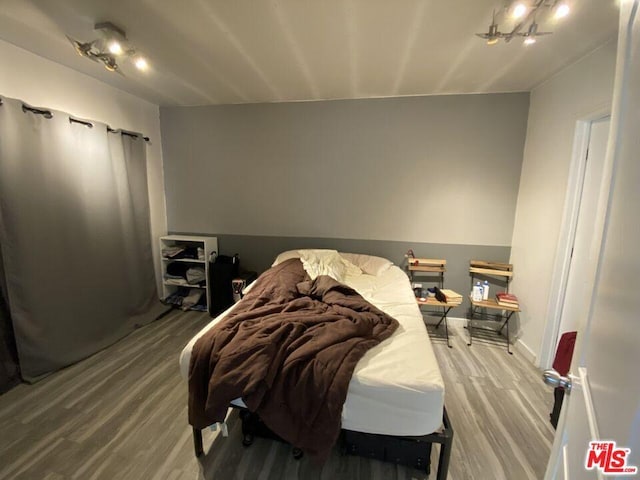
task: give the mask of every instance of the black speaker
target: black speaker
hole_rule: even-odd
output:
[[[214,260],[209,263],[209,280],[211,299],[209,306],[209,314],[214,317],[234,303],[233,297],[232,280],[239,274],[239,259],[237,254],[233,256],[220,255],[216,256]]]

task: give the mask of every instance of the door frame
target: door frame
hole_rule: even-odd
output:
[[[591,124],[606,117],[611,115],[611,104],[609,103],[577,120],[574,135],[572,155],[569,170],[569,177],[563,211],[562,221],[552,271],[549,299],[546,316],[547,320],[545,326],[537,366],[543,369],[551,368],[554,358],[560,332],[559,332],[571,262],[572,250],[574,244],[586,169],[585,158],[587,154],[590,140]],[[604,161],[603,176],[599,196],[608,195],[611,182],[612,169],[613,165],[609,160],[607,155]],[[596,234],[604,225],[606,211],[599,208],[594,219]],[[601,243],[601,235],[594,235],[594,240]]]

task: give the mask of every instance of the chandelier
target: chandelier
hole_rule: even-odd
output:
[[[148,64],[145,58],[137,52],[127,39],[125,31],[110,22],[102,22],[95,24],[94,29],[98,32],[99,37],[88,42],[81,42],[67,35],[68,40],[70,41],[77,53],[81,56],[102,64],[107,71],[121,73],[119,62],[130,60],[139,70],[144,71],[148,69]]]

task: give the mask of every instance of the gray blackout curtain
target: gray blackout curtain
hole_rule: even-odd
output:
[[[11,315],[22,376],[28,381],[84,358],[123,337],[138,325],[152,321],[159,305],[156,294],[150,234],[145,143],[142,137],[109,132],[106,125],[92,122],[92,127],[71,121],[68,114],[50,110],[50,115],[32,112],[20,101],[0,97],[0,241],[9,309]]]

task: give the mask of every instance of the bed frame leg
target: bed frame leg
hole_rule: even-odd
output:
[[[451,451],[452,443],[452,439],[450,438],[441,444],[439,458],[437,474],[437,480],[446,480],[448,473]]]
[[[436,480],[446,480],[448,475],[448,471],[451,453],[454,432],[450,422],[445,408],[443,412],[443,422],[445,429],[441,435],[442,441],[441,441]]]
[[[193,428],[193,435],[195,455],[196,457],[200,457],[204,454],[203,445],[202,432],[201,430],[194,427]]]

